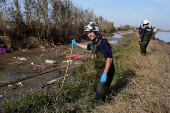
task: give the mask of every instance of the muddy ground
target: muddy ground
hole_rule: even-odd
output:
[[[0,67],[1,75],[0,80],[1,78],[0,84],[6,83],[12,80],[23,78],[28,76],[33,75],[47,71],[47,73],[39,75],[35,77],[31,78],[11,84],[5,85],[7,86],[0,87],[0,95],[4,95],[0,99],[0,101],[8,98],[16,98],[18,94],[22,94],[22,92],[35,88],[40,85],[47,83],[49,81],[65,75],[66,68],[61,69],[53,71],[48,73],[48,70],[50,70],[64,66],[65,66],[69,65],[67,63],[62,61],[70,60],[65,56],[70,55],[72,46],[73,45],[70,44],[66,45],[57,45],[53,47],[43,48],[45,47],[32,49],[24,50],[19,50],[11,53],[1,54],[0,55]],[[72,58],[71,60],[73,61],[71,65],[69,67],[68,74],[73,75],[74,70],[71,69],[78,64],[86,60],[80,59],[77,60]],[[86,56],[90,56],[90,52],[86,50],[82,50],[82,49],[75,47],[77,48],[73,48],[73,54],[78,54]],[[46,60],[53,60],[57,62],[55,63],[47,63]],[[25,58],[28,60],[19,60],[18,56],[19,57],[21,58]],[[21,84],[18,83],[22,82],[21,83]]]

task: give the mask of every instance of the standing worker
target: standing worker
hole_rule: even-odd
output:
[[[97,73],[95,77],[94,88],[94,89],[96,93],[96,105],[99,106],[104,104],[106,96],[106,91],[108,90],[113,78],[115,72],[115,68],[113,62],[113,58],[112,54],[111,47],[107,40],[100,36],[99,32],[99,28],[97,24],[93,22],[90,22],[84,26],[84,30],[87,34],[87,35],[92,42],[92,43],[87,45],[85,44],[78,44],[76,41],[72,40],[72,45],[73,45],[89,50],[91,50],[93,55],[92,54],[93,58],[92,57],[93,61],[94,59],[95,69],[97,69]]]
[[[157,32],[157,30],[154,26],[153,30],[153,34],[152,32],[153,38],[154,39],[155,39],[155,35]]]
[[[141,24],[139,28],[138,27],[139,31],[139,36],[140,36],[142,32],[142,29]]]
[[[146,53],[146,49],[152,36],[152,30],[149,26],[148,28],[149,22],[148,20],[144,20],[142,23],[144,28],[143,27],[142,32],[139,40],[138,43],[140,46],[141,53],[142,55],[146,55],[147,51]]]

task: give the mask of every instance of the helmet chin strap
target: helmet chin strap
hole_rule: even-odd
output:
[[[96,37],[92,40],[94,43],[95,41],[99,36],[99,34],[95,32]]]
[[[97,38],[96,36],[92,41],[93,41],[94,43]]]

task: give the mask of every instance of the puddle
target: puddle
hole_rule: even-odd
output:
[[[21,78],[50,69],[49,67],[54,64],[47,63],[47,61],[54,61],[56,66],[59,67],[66,65],[67,65],[67,62],[64,62],[68,60],[69,59],[65,57],[70,54],[71,50],[71,44],[69,45],[58,46],[51,48],[41,48],[23,51],[16,52],[12,53],[4,54],[0,54],[0,62],[4,60],[7,60],[7,63],[2,63],[5,65],[1,65],[0,68],[0,80],[1,82],[8,81],[16,79]],[[107,38],[109,43],[114,45],[118,44],[118,39],[122,38],[123,36],[123,34],[114,34],[112,35],[104,37]],[[88,51],[84,49],[82,49],[78,47],[74,47],[73,52],[72,54],[76,54],[88,56],[91,56],[91,53]],[[77,60],[72,58],[72,65],[81,63],[81,61]],[[28,57],[30,58],[25,61],[20,61],[16,59],[19,57],[23,57],[28,58]],[[83,42],[83,44],[87,44],[92,42],[90,41],[85,41],[87,42]],[[18,65],[14,65],[11,63],[14,63]]]
[[[123,38],[123,33],[118,34],[114,33],[113,36],[113,38]]]
[[[4,83],[4,82],[13,80],[29,76],[38,73],[52,69],[56,67],[59,67],[68,65],[69,64],[65,63],[70,59],[65,57],[71,54],[71,44],[68,45],[58,46],[51,48],[41,48],[15,52],[6,54],[0,54],[0,83]],[[11,98],[11,96],[18,95],[18,91],[19,92],[26,90],[29,90],[33,88],[36,88],[38,85],[43,84],[51,80],[55,79],[59,77],[64,76],[66,68],[65,68],[58,70],[48,73],[45,74],[21,81],[23,84],[23,86],[18,86],[15,90],[10,88],[7,84],[7,86],[0,87],[0,92],[2,96],[3,94],[5,98]],[[72,54],[82,55],[87,56],[91,56],[91,55],[90,51],[76,47],[73,48]],[[114,36],[108,36],[107,38],[110,43],[114,45],[118,43],[118,39],[121,38],[121,35],[117,34]],[[74,65],[77,65],[83,62],[82,60],[71,58],[72,62],[71,66],[69,68],[68,73],[73,73],[74,70],[72,69]],[[28,57],[30,58],[25,61],[20,61],[16,59],[19,57]],[[53,64],[44,62],[47,60],[52,61],[57,61]],[[88,42],[83,42],[81,43],[87,44],[91,42],[92,41],[86,41]],[[9,95],[8,95],[3,92],[9,92]],[[3,98],[1,99],[0,97],[0,101],[4,99]],[[62,69],[62,73],[60,72]],[[62,61],[67,61],[65,62]]]
[[[67,65],[67,62],[62,62],[70,59],[65,57],[71,53],[71,44],[69,45],[59,46],[55,48],[46,48],[44,51],[44,47],[41,52],[41,48],[38,50],[30,50],[22,52],[16,53],[15,52],[13,53],[6,54],[6,55],[10,55],[10,58],[7,59],[8,63],[4,63],[0,68],[0,82],[10,81],[13,80],[21,78],[45,71],[49,70],[54,67],[59,67]],[[85,55],[89,55],[88,51],[86,50],[82,50],[81,48],[75,47],[74,46],[73,53],[74,54]],[[81,61],[71,58],[72,62],[71,66],[72,65],[73,65],[81,63]],[[25,61],[22,61],[17,59],[19,57],[28,57],[30,58]],[[3,56],[2,54],[2,58],[0,54],[1,60],[0,58],[0,62],[3,61]],[[5,54],[4,53],[4,57],[6,57]],[[51,62],[48,62],[46,61],[50,61]]]

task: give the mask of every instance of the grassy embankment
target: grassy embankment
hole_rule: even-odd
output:
[[[170,91],[169,87],[170,83],[169,71],[170,63],[169,59],[170,59],[169,55],[162,51],[159,42],[152,39],[147,49],[149,55],[142,56],[139,51],[139,46],[136,46],[138,38],[137,33],[124,35],[128,38],[120,40],[119,45],[113,46],[114,58],[114,63],[116,68],[116,72],[113,81],[107,94],[106,102],[104,106],[99,107],[95,107],[95,94],[93,88],[93,84],[94,76],[96,72],[93,68],[93,62],[89,61],[82,64],[75,68],[75,78],[67,81],[64,86],[62,91],[60,92],[61,85],[57,85],[56,87],[37,91],[37,90],[28,91],[27,94],[21,95],[19,99],[12,100],[1,103],[0,112],[37,112],[85,112],[89,111],[98,113],[99,112],[111,112],[109,113],[118,112],[168,112],[170,103]],[[135,45],[136,47],[126,56],[125,56]]]

